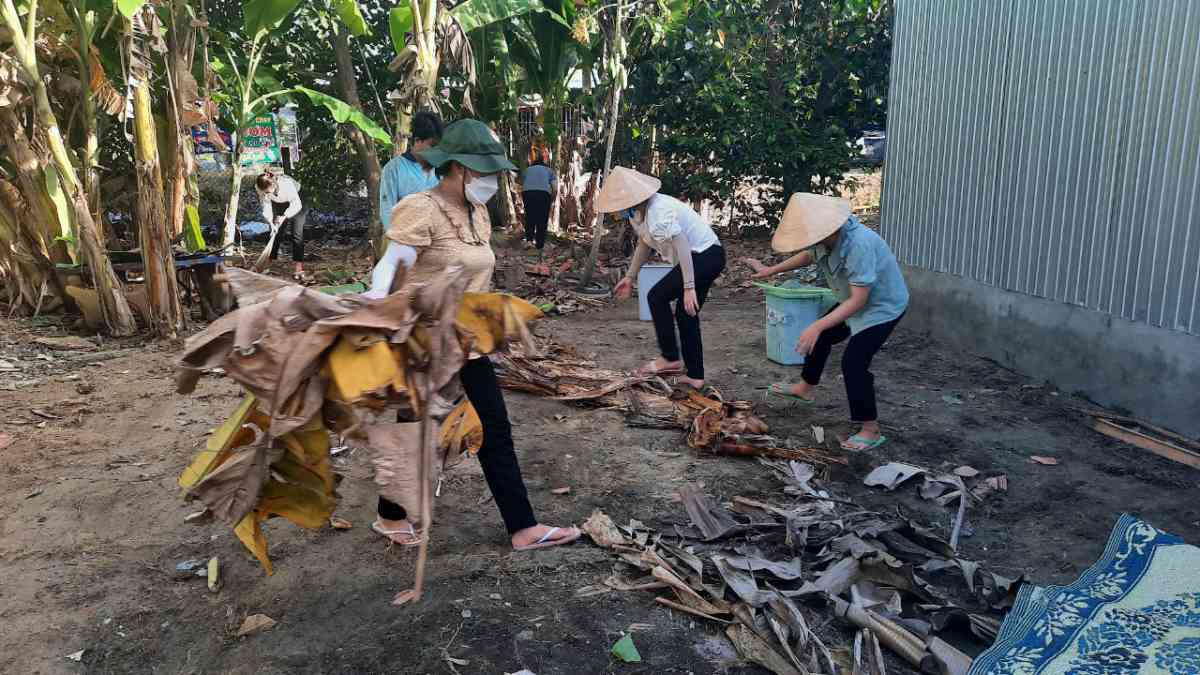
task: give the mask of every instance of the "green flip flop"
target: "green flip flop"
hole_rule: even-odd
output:
[[[867,440],[856,433],[841,444],[843,450],[854,452],[863,452],[876,449],[885,444],[888,440],[886,436],[882,436],[875,440]],[[848,443],[856,443],[862,445],[862,447],[848,447]]]
[[[769,386],[768,394],[796,401],[805,405],[814,405],[816,400],[796,395],[790,391],[790,387],[782,383],[775,383]]]

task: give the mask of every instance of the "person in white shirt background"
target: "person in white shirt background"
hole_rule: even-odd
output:
[[[302,283],[306,280],[303,267],[304,257],[304,232],[308,211],[301,200],[299,183],[286,174],[262,173],[256,181],[256,189],[261,206],[264,220],[275,230],[282,230],[286,224],[290,233],[292,258],[294,263],[293,279]],[[270,254],[271,261],[277,259],[283,236],[276,235]]]
[[[677,383],[700,389],[705,383],[703,352],[699,314],[712,284],[725,268],[726,260],[724,249],[710,224],[688,205],[672,197],[658,193],[662,181],[627,168],[616,166],[608,176],[596,200],[596,211],[602,213],[618,213],[632,224],[639,240],[627,273],[614,289],[614,294],[619,300],[631,296],[634,279],[653,250],[676,266],[648,292],[647,298],[661,355],[638,370],[640,375],[679,375]]]

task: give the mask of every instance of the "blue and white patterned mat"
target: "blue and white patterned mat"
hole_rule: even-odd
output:
[[[1127,514],[1118,521],[1101,559],[1070,586],[1024,586],[1013,609],[1004,622],[996,643],[976,659],[967,675],[1062,675],[1200,674],[1200,549]]]

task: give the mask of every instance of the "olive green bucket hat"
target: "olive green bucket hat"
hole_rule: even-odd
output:
[[[464,119],[453,123],[446,128],[438,145],[418,153],[428,164],[436,168],[440,167],[450,161],[455,161],[478,173],[488,174],[517,169],[505,155],[505,149],[491,130],[482,122],[472,119]]]

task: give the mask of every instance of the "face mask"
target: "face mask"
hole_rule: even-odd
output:
[[[475,178],[468,183],[465,188],[466,196],[472,203],[481,206],[485,205],[498,191],[498,181],[497,176],[493,175],[483,177]]]

